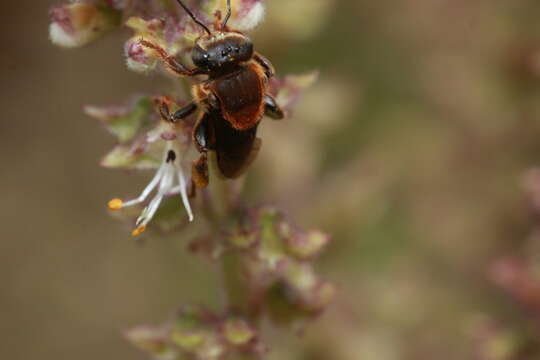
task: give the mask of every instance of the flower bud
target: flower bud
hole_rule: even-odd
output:
[[[297,232],[293,235],[287,238],[286,239],[289,251],[292,255],[301,260],[307,260],[313,258],[321,252],[331,239],[328,236],[322,232],[313,230],[306,233],[302,232]]]
[[[232,18],[230,23],[231,27],[236,29],[245,31],[252,29],[258,25],[263,19],[265,14],[265,8],[261,0],[240,0],[236,1],[238,8],[236,12],[236,16]]]
[[[240,345],[244,345],[251,341],[251,340],[255,338],[255,332],[244,320],[231,318],[225,321],[224,328],[224,335],[226,339],[230,344],[239,346]]]
[[[320,281],[317,285],[311,292],[311,296],[307,304],[307,308],[312,311],[316,312],[324,310],[334,299],[337,291],[336,287],[331,283],[327,281]]]
[[[304,90],[313,85],[317,80],[319,76],[319,71],[313,71],[303,74],[291,75],[281,78],[275,77],[270,80],[270,93],[274,95],[277,103],[280,105],[287,115],[290,115],[291,110],[301,97]]]
[[[265,13],[265,7],[261,0],[234,0],[231,2],[232,8],[232,15],[228,23],[228,26],[234,29],[244,31],[252,29],[258,25],[263,20]],[[211,5],[208,14],[211,15],[218,11],[223,15],[225,13],[226,5],[226,0],[215,0],[211,2]]]
[[[126,63],[128,68],[133,71],[140,73],[146,73],[152,71],[156,66],[158,62],[157,58],[153,55],[152,50],[148,48],[141,45],[139,41],[141,39],[138,37],[133,37],[126,42],[124,47],[124,51],[126,58]]]
[[[137,347],[155,356],[164,356],[168,354],[173,354],[174,350],[168,342],[167,333],[164,329],[148,326],[140,326],[127,330],[124,335],[128,341],[129,341]]]
[[[89,105],[84,106],[84,112],[88,115],[99,120],[111,134],[115,135],[119,142],[123,144],[133,140],[136,136],[139,130],[146,124],[150,124],[154,111],[154,107],[151,97],[147,96],[137,96],[122,104],[108,105],[103,106]]]
[[[62,47],[71,48],[83,46],[95,40],[106,33],[119,23],[119,16],[118,12],[110,8],[87,3],[81,3],[77,2],[52,8],[50,12],[51,22],[49,30],[51,41],[55,44]]]

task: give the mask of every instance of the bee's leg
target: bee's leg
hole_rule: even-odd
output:
[[[160,114],[163,120],[174,123],[180,120],[184,119],[193,113],[197,108],[197,104],[194,102],[192,102],[183,107],[172,114],[170,112],[169,105],[174,101],[170,97],[166,96],[161,96],[163,97],[158,97],[155,101],[159,108]]]
[[[200,153],[205,153],[209,150],[215,150],[215,137],[213,134],[213,129],[211,125],[210,119],[210,115],[206,112],[201,112],[193,128],[192,137],[195,146]]]
[[[255,52],[254,57],[253,57],[256,62],[263,67],[266,77],[269,79],[273,77],[275,72],[274,68],[270,61],[263,56],[257,52]]]
[[[174,123],[185,118],[194,113],[197,108],[197,104],[194,102],[192,102],[178,110],[173,114],[169,114],[169,116],[168,120]]]
[[[204,188],[209,184],[209,180],[207,154],[208,153],[202,152],[198,159],[193,161],[192,166],[192,182],[195,186],[195,188]]]
[[[271,118],[276,120],[283,119],[284,117],[284,112],[282,108],[280,107],[272,96],[267,94],[264,99],[265,105],[265,115]]]
[[[198,68],[189,69],[185,66],[177,61],[174,57],[168,54],[165,49],[158,45],[146,40],[142,39],[138,42],[142,45],[151,49],[155,50],[160,59],[163,61],[168,69],[177,75],[182,76],[191,76],[203,74],[206,72]]]
[[[208,150],[213,149],[214,146],[211,142],[213,137],[209,119],[209,114],[205,112],[200,114],[194,127],[192,136],[195,145],[200,154],[199,158],[192,163],[192,183],[194,184],[194,188],[204,188],[208,185],[209,181],[208,159],[207,154]]]

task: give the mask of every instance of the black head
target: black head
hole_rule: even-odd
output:
[[[253,55],[253,44],[249,38],[239,33],[225,32],[218,32],[213,34],[200,37],[196,42],[192,52],[192,60],[195,65],[200,68],[211,71],[217,71],[221,69],[229,68],[251,59]]]

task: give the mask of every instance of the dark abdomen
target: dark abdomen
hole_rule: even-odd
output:
[[[201,148],[216,151],[217,163],[222,174],[227,178],[235,178],[241,175],[250,164],[257,152],[258,148],[258,142],[256,138],[257,124],[247,130],[240,130],[234,129],[230,123],[223,118],[222,114],[218,111],[211,111],[204,114],[195,131],[195,139]]]

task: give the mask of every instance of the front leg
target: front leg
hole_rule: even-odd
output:
[[[271,95],[267,94],[264,99],[265,105],[265,115],[273,119],[278,120],[283,119],[284,117],[284,112],[282,108],[278,105],[276,101]]]
[[[170,120],[173,122],[184,119],[185,118],[194,113],[197,108],[197,104],[194,102],[190,103],[184,107],[176,111],[174,114],[170,115]]]
[[[142,39],[138,42],[142,45],[148,48],[155,50],[158,56],[165,64],[165,65],[170,71],[179,76],[193,76],[207,73],[199,68],[189,69],[182,64],[178,62],[175,58],[167,53],[165,49],[158,45],[152,42]]]
[[[171,114],[169,109],[169,105],[172,101],[170,97],[161,97],[156,100],[159,106],[159,111],[162,118],[166,121],[170,122],[175,123],[180,120],[187,118],[190,115],[197,109],[197,105],[194,101],[176,111],[175,113]]]
[[[273,77],[275,72],[274,68],[270,61],[263,56],[257,52],[256,51],[253,57],[256,62],[260,65],[261,65],[264,70],[267,79],[269,79]]]

